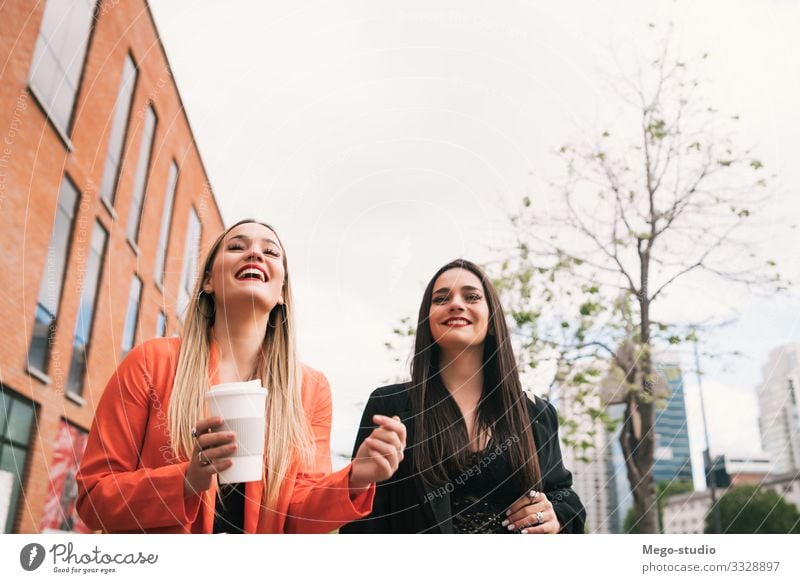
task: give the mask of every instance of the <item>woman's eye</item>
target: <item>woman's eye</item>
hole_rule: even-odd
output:
[[[280,253],[277,249],[271,248],[264,250],[264,253],[271,256],[276,257],[280,257]]]
[[[482,296],[479,294],[469,294],[466,299],[471,302],[476,302],[481,300]]]
[[[432,302],[435,304],[442,304],[446,302],[447,300],[447,298],[443,296],[439,296],[441,297],[437,297],[433,298]]]
[[[232,244],[228,246],[229,251],[230,250],[241,250],[244,248],[239,244]]]

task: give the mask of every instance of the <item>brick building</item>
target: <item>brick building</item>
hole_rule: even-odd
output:
[[[48,0],[40,2],[13,0],[3,3],[0,32],[0,248],[2,254],[0,316],[4,327],[0,339],[0,526],[7,532],[39,532],[45,530],[86,530],[74,513],[75,473],[96,403],[116,365],[135,343],[177,331],[200,254],[224,226],[149,7],[144,0]]]

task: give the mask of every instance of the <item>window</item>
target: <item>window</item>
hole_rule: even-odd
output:
[[[122,344],[122,354],[123,358],[133,347],[136,339],[136,329],[138,321],[139,309],[142,286],[142,281],[138,276],[134,275],[130,288],[128,305]]]
[[[171,165],[170,170],[165,198],[165,205],[162,214],[162,218],[159,237],[156,254],[155,281],[159,284],[163,285],[166,256],[173,202],[177,185],[178,175],[178,165],[173,161]]]
[[[127,227],[127,236],[131,242],[138,244],[138,237],[144,198],[145,196],[148,173],[152,157],[154,136],[157,123],[157,117],[152,105],[148,107],[145,117],[144,124],[137,163],[130,212]]]
[[[95,224],[88,255],[84,280],[81,284],[82,289],[77,321],[74,334],[73,349],[67,384],[67,392],[73,395],[81,396],[83,389],[89,340],[91,335],[92,322],[100,280],[102,260],[104,256],[107,237],[107,232],[99,222]]]
[[[35,413],[34,405],[7,389],[4,385],[0,385],[0,524],[4,524],[4,533],[13,532],[18,508],[19,498],[22,489],[27,457],[31,439]]]
[[[70,123],[78,88],[91,26],[95,2],[91,0],[49,0],[46,5],[36,44],[31,68],[29,84],[48,116],[64,136],[68,136]]]
[[[110,137],[100,189],[101,198],[108,203],[109,208],[113,206],[123,151],[125,134],[128,123],[132,99],[137,76],[137,70],[132,58],[128,54],[124,64],[122,76],[113,114]]]
[[[56,440],[53,446],[53,455],[49,473],[49,486],[46,496],[40,527],[42,532],[51,532],[56,531],[82,533],[90,533],[91,531],[78,516],[75,507],[78,492],[76,476],[88,439],[87,432],[70,424],[61,418]]]
[[[165,337],[166,334],[167,320],[166,314],[162,311],[159,311],[157,316],[156,337]]]
[[[183,266],[180,286],[178,292],[177,312],[180,318],[183,318],[184,313],[193,292],[197,271],[199,256],[199,251],[201,232],[201,223],[196,211],[193,207],[190,211],[184,255]]]
[[[50,351],[52,346],[68,254],[69,242],[79,198],[79,193],[69,178],[65,176],[60,189],[54,224],[49,244],[44,273],[39,290],[34,326],[28,354],[28,366],[45,374],[48,370]]]

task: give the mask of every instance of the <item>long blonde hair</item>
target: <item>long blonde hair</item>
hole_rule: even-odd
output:
[[[267,428],[265,438],[267,471],[264,480],[264,500],[269,507],[276,503],[282,482],[292,462],[296,459],[310,464],[314,454],[310,430],[303,407],[301,394],[302,372],[296,354],[293,311],[293,299],[285,250],[278,237],[281,246],[285,276],[283,290],[284,303],[276,305],[270,313],[256,368],[258,376],[269,391],[266,407]],[[246,219],[236,223],[219,236],[208,251],[185,314],[174,386],[168,409],[168,418],[173,449],[186,460],[195,447],[190,430],[205,416],[204,397],[209,384],[208,372],[210,353],[211,331],[215,318],[215,307],[213,298],[203,290],[204,280],[210,272],[223,241],[230,231],[241,224],[256,223],[265,226],[278,236],[270,225],[251,219]]]

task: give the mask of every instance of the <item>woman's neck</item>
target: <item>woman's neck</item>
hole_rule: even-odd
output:
[[[488,433],[478,434],[479,430],[476,426],[476,419],[479,403],[483,394],[484,374],[483,347],[479,346],[470,348],[452,356],[443,353],[440,357],[439,364],[440,375],[442,382],[459,408],[465,424],[470,450],[475,451],[480,451],[484,449],[489,438]]]
[[[440,357],[439,362],[440,377],[444,385],[459,405],[464,413],[475,408],[482,395],[484,379],[483,366],[483,347],[479,346],[463,350],[454,355],[449,355],[443,352]]]
[[[265,336],[269,315],[257,316],[252,311],[248,313],[217,311],[213,328],[213,334],[218,346],[218,372],[220,382],[230,382],[246,380],[250,380],[255,371]]]

